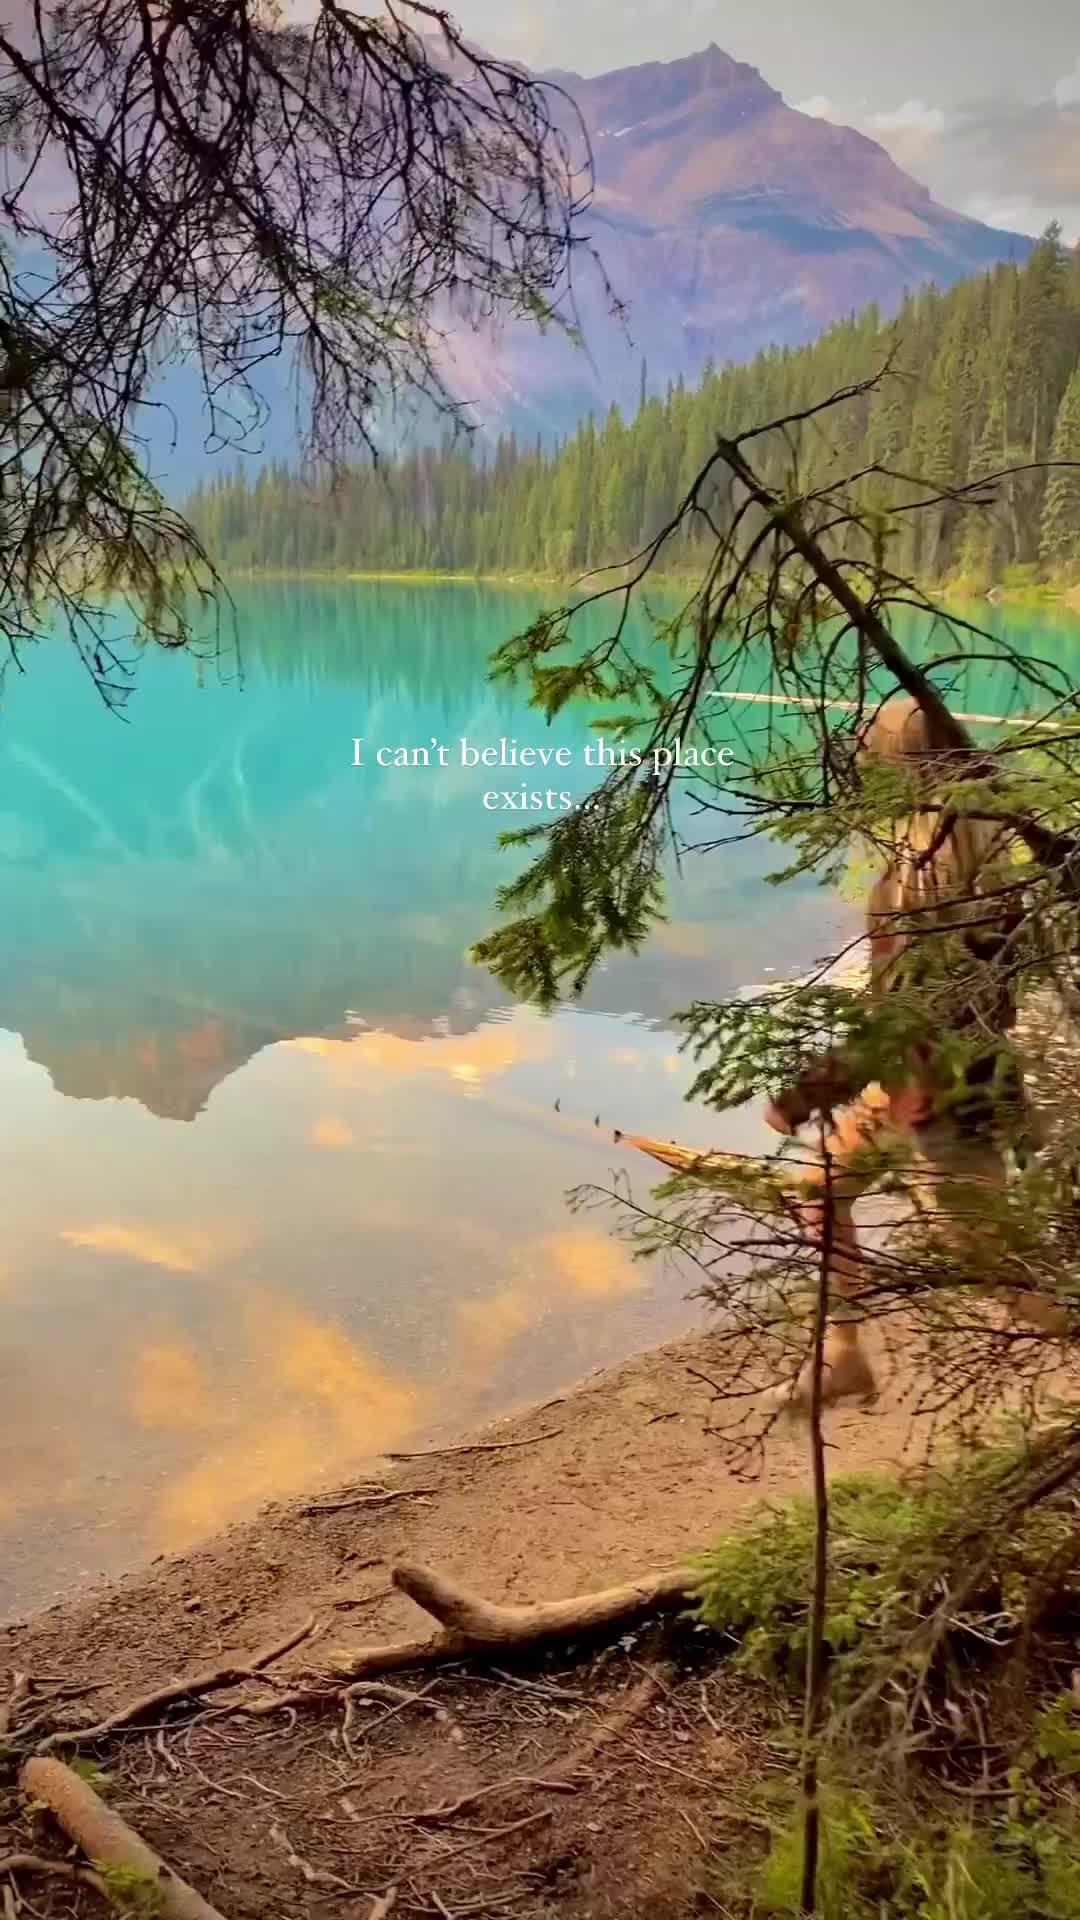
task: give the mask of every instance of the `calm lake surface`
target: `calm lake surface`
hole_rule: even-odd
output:
[[[813,886],[765,887],[775,855],[754,844],[689,861],[671,889],[670,918],[639,958],[608,964],[580,1005],[547,1018],[513,1004],[466,952],[491,923],[494,890],[514,869],[495,837],[513,819],[484,811],[481,793],[516,781],[488,771],[352,768],[352,741],[586,743],[588,716],[568,715],[548,734],[515,692],[487,684],[488,653],[543,604],[534,596],[469,588],[273,583],[238,593],[243,676],[163,655],[141,661],[127,725],[108,715],[69,648],[43,645],[0,689],[0,1145],[4,1175],[4,1236],[0,1250],[0,1610],[10,1615],[159,1552],[180,1549],[263,1503],[346,1477],[385,1448],[418,1445],[560,1387],[694,1321],[677,1275],[631,1262],[602,1213],[570,1214],[565,1190],[632,1163],[610,1144],[613,1126],[755,1151],[766,1137],[758,1117],[690,1110],[672,1010],[805,965],[841,937],[851,913]],[[1080,664],[1080,622],[1024,617],[1032,648]],[[1001,678],[978,666],[963,687],[969,705],[1008,704]],[[582,788],[581,771],[550,782]]]

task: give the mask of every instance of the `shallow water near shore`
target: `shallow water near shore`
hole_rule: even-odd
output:
[[[644,1195],[651,1175],[610,1143],[613,1127],[754,1151],[766,1137],[756,1117],[690,1110],[673,1009],[808,964],[839,939],[852,914],[812,885],[765,886],[776,852],[752,842],[689,861],[672,881],[668,919],[638,958],[611,960],[578,1005],[547,1018],[517,1005],[466,954],[492,921],[495,888],[514,871],[482,794],[509,782],[485,770],[353,767],[353,742],[517,741],[584,745],[591,716],[571,713],[549,735],[515,692],[487,682],[489,653],[542,606],[543,596],[474,588],[277,582],[238,591],[240,658],[201,668],[183,656],[141,660],[126,722],[108,715],[69,648],[42,645],[0,692],[0,1126],[5,1202],[0,1271],[0,1610],[10,1615],[157,1553],[180,1549],[264,1502],[345,1477],[385,1449],[415,1446],[535,1398],[694,1322],[679,1275],[631,1260],[605,1211],[568,1211],[565,1192],[627,1168]],[[1080,620],[995,612],[1059,661],[1080,657]],[[1009,689],[980,667],[963,684],[967,705],[1005,710]],[[584,788],[580,768],[555,783]]]

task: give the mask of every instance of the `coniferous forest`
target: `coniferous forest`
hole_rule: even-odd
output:
[[[641,410],[628,422],[614,406],[602,421],[589,417],[554,450],[507,434],[493,447],[460,434],[393,460],[354,467],[332,482],[280,464],[253,471],[243,466],[198,488],[188,510],[215,559],[226,568],[567,574],[623,560],[661,527],[707,459],[717,431],[732,434],[802,409],[891,365],[881,384],[828,416],[828,428],[803,427],[798,446],[800,486],[875,464],[942,487],[958,487],[1008,468],[1022,469],[1002,487],[994,511],[963,512],[953,503],[902,520],[892,560],[928,581],[956,580],[975,586],[1042,579],[1066,585],[1080,581],[1080,471],[1039,469],[1039,462],[1080,460],[1080,252],[1067,250],[1052,227],[1023,265],[1007,264],[943,293],[932,286],[910,296],[891,320],[872,305],[806,348],[767,350],[748,364],[710,371],[699,387],[649,395],[643,366]],[[668,553],[691,566],[708,543],[708,527],[700,521]],[[780,437],[759,465],[778,484],[790,469],[792,445]],[[883,483],[876,475],[862,483],[868,506]]]

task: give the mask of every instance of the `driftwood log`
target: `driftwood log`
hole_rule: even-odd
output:
[[[225,1920],[223,1916],[165,1864],[129,1825],[101,1800],[90,1785],[63,1762],[39,1755],[26,1761],[20,1773],[20,1787],[29,1798],[47,1807],[67,1835],[77,1844],[96,1871],[102,1891],[119,1913],[130,1914],[134,1907],[131,1877],[146,1883],[155,1895],[155,1911],[165,1920]],[[110,1886],[110,1872],[116,1875],[115,1893]]]
[[[699,1577],[683,1568],[575,1598],[527,1605],[496,1604],[467,1592],[435,1570],[403,1563],[393,1570],[393,1584],[440,1624],[441,1631],[424,1638],[336,1651],[329,1658],[334,1672],[352,1678],[419,1666],[429,1666],[475,1654],[523,1648],[549,1641],[583,1636],[608,1627],[626,1625],[655,1612],[679,1610],[693,1596]]]

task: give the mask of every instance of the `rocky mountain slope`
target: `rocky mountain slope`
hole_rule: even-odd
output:
[[[442,317],[451,337],[443,357],[449,386],[486,435],[513,427],[523,436],[563,434],[587,411],[637,407],[644,378],[651,393],[680,378],[695,382],[709,361],[746,361],[768,344],[801,345],[872,300],[890,312],[908,288],[930,281],[946,286],[1003,259],[1025,257],[1033,243],[1023,235],[996,230],[942,207],[872,139],[790,108],[759,72],[712,45],[694,56],[591,76],[556,71],[541,76],[568,96],[561,115],[578,142],[581,132],[571,101],[584,121],[595,169],[595,196],[581,228],[603,263],[602,275],[583,251],[578,258],[571,318],[585,337],[581,348],[554,329],[543,337],[528,323],[502,329],[498,339]],[[173,368],[160,389],[171,411],[144,422],[154,470],[174,492],[193,485],[236,449],[207,457],[205,408],[194,368]],[[270,416],[238,441],[257,459],[291,459],[299,446],[297,375],[271,361],[254,381]],[[378,428],[386,442],[440,437],[446,421],[423,408]],[[604,274],[622,306],[614,314]]]
[[[1024,236],[995,230],[940,206],[873,141],[859,133],[798,112],[755,70],[712,45],[696,56],[584,77],[566,71],[543,76],[573,98],[585,122],[594,158],[597,193],[585,227],[627,312],[624,325],[611,315],[598,274],[583,262],[577,277],[577,299],[587,350],[517,327],[504,334],[496,354],[483,336],[459,334],[453,352],[455,387],[475,402],[479,418],[562,427],[585,407],[637,401],[644,363],[650,391],[681,375],[693,381],[709,360],[746,359],[765,344],[802,344],[838,318],[874,300],[892,309],[906,288],[931,280],[946,286],[1003,258],[1024,256],[1032,243]]]

